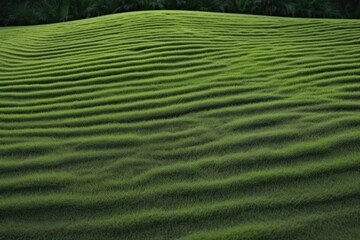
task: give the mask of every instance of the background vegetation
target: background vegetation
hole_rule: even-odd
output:
[[[55,22],[79,19],[120,12],[143,10],[168,9],[173,9],[192,10],[255,14],[280,16],[303,17],[347,18],[360,18],[360,4],[358,0],[30,0],[3,0],[0,9],[0,25],[24,25]]]

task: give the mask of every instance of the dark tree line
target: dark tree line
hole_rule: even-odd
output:
[[[0,0],[0,25],[25,25],[58,22],[85,18],[113,13],[142,10],[170,9],[210,11],[219,12],[244,13],[277,16],[327,18],[360,18],[360,0]]]

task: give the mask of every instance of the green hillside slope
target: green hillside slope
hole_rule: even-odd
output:
[[[296,19],[209,13],[160,11],[113,15],[66,23],[39,26],[0,28],[0,239],[105,240],[111,239],[182,240],[286,239],[297,240],[359,240],[360,234],[360,21],[346,20]]]

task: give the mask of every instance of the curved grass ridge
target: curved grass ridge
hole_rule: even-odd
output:
[[[63,240],[86,239],[240,239],[322,239],[326,240],[359,239],[360,185],[360,22],[356,20],[301,19],[175,11],[158,11],[113,15],[72,22],[39,26],[1,28],[0,36],[0,239],[59,239]]]

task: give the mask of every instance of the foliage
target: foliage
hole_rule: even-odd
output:
[[[47,23],[85,18],[118,12],[142,10],[175,9],[226,12],[281,16],[309,17],[346,18],[360,18],[360,5],[359,1],[353,0],[252,0],[35,0],[31,1],[19,0],[3,0],[0,10],[0,25],[22,25],[42,23]]]
[[[45,22],[49,21],[52,22],[61,21],[65,21],[68,19],[70,4],[70,0],[48,0],[43,2],[43,4],[39,5],[37,5],[37,9],[40,14],[39,15],[41,18],[41,22]]]
[[[20,1],[16,0],[13,1],[9,0],[5,0],[2,4],[0,10],[0,24],[3,25],[20,25],[25,23],[28,24],[35,24],[37,23],[39,18],[40,18],[39,14],[34,7],[32,7],[30,2],[27,1],[25,2]]]

